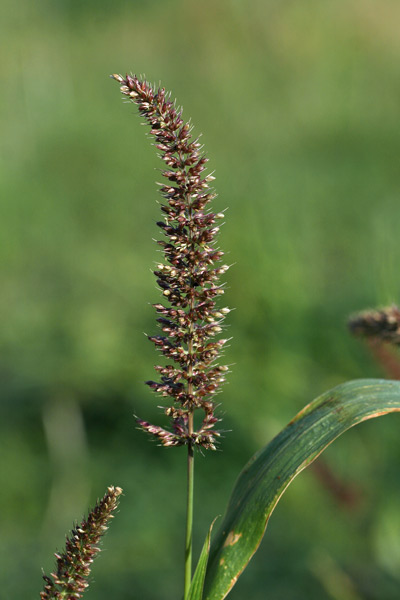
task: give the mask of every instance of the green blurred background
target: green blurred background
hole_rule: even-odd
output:
[[[0,531],[0,597],[5,600],[36,599],[42,586],[41,569],[52,571],[54,550],[63,548],[64,534],[110,484],[123,486],[125,495],[95,567],[86,600],[153,600],[181,598],[185,451],[160,449],[135,429],[133,414],[162,423],[155,398],[142,382],[153,377],[154,351],[142,332],[155,333],[155,316],[149,303],[160,299],[150,269],[157,259],[156,238],[158,161],[132,106],[122,104],[117,84],[107,78],[110,72],[140,72],[171,90],[203,136],[219,194],[214,206],[217,211],[229,208],[219,243],[235,266],[228,272],[226,302],[237,309],[227,318],[232,342],[225,359],[234,366],[221,398],[226,434],[221,451],[197,458],[196,505],[196,553],[213,517],[223,512],[237,473],[254,451],[267,442],[303,405],[327,389],[348,379],[383,375],[360,342],[349,337],[345,324],[349,312],[400,300],[400,168],[400,5],[397,0],[140,0],[36,0],[3,0],[1,24],[1,278]],[[398,599],[400,586],[399,417],[394,416],[365,424],[350,432],[325,453],[320,471],[307,471],[291,486],[272,518],[262,545],[230,596],[233,600],[370,600]]]

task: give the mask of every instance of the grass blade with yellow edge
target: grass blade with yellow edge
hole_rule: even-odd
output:
[[[211,546],[204,588],[203,600],[222,600],[229,592],[259,546],[270,516],[281,496],[293,479],[305,468],[333,441],[348,429],[366,420],[400,410],[400,382],[381,380],[357,380],[342,384],[327,392],[308,405],[266,446],[255,454],[241,472],[233,490],[223,522]]]

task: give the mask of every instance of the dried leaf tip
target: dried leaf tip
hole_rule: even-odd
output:
[[[101,537],[107,530],[107,525],[118,505],[119,497],[122,493],[122,488],[110,486],[104,496],[89,513],[87,518],[82,521],[79,526],[75,527],[67,538],[64,553],[55,553],[56,561],[56,570],[50,576],[42,575],[46,585],[40,595],[41,600],[79,600],[89,584],[87,580],[93,560],[100,551],[97,545]]]

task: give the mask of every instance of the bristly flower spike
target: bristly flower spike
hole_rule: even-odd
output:
[[[56,553],[56,571],[49,576],[43,575],[45,586],[40,595],[41,600],[79,600],[89,584],[87,580],[90,572],[92,562],[100,550],[97,545],[101,537],[108,529],[107,525],[118,505],[119,497],[122,493],[122,488],[110,486],[103,497],[89,513],[87,519],[83,520],[81,524],[73,529],[69,537],[67,537],[65,551],[61,553]]]
[[[167,167],[162,173],[166,181],[159,190],[163,198],[161,208],[164,219],[157,223],[167,240],[158,241],[166,258],[154,271],[165,302],[154,305],[163,334],[148,337],[168,360],[168,364],[154,366],[160,379],[146,382],[150,388],[163,397],[169,397],[173,404],[163,410],[171,421],[170,431],[137,418],[141,428],[153,436],[164,446],[197,446],[214,450],[219,433],[213,429],[216,423],[214,396],[224,381],[228,367],[217,364],[217,360],[227,339],[215,339],[222,331],[222,323],[229,308],[216,309],[216,299],[225,292],[218,279],[228,270],[228,265],[220,265],[223,254],[214,244],[219,231],[218,222],[224,218],[224,213],[212,213],[206,206],[216,197],[209,184],[215,179],[213,175],[203,173],[208,160],[201,150],[199,141],[191,136],[192,124],[183,122],[182,113],[170,99],[164,88],[154,89],[149,83],[134,76],[111,75],[121,86],[122,93],[138,106],[140,114],[151,128],[150,133],[155,139],[155,145]],[[198,431],[194,429],[193,412],[199,409],[203,411],[203,419]]]

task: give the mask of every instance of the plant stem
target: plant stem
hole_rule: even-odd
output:
[[[193,516],[194,468],[194,459],[193,444],[189,441],[188,448],[187,471],[187,515],[186,524],[184,586],[184,600],[188,600],[192,576]],[[188,354],[190,358],[188,366],[188,394],[191,398],[193,394],[193,385],[192,381],[193,373],[193,344],[194,324],[191,320],[189,327]],[[192,236],[192,227],[193,229],[191,198],[187,193],[186,200],[188,209],[187,211],[189,218],[189,227],[188,238],[191,246],[193,247]],[[190,438],[194,430],[194,410],[192,406],[188,413],[188,432]],[[193,282],[191,281],[190,297],[189,302],[189,314],[192,314],[195,302]],[[194,266],[191,265],[191,280],[193,277]],[[181,162],[183,161],[181,154],[180,156]]]
[[[186,529],[185,552],[185,562],[184,585],[184,600],[188,599],[189,592],[192,576],[192,541],[193,519],[193,501],[194,479],[194,459],[193,446],[189,444],[188,449],[187,476],[187,510]],[[193,413],[188,416],[193,422]]]

